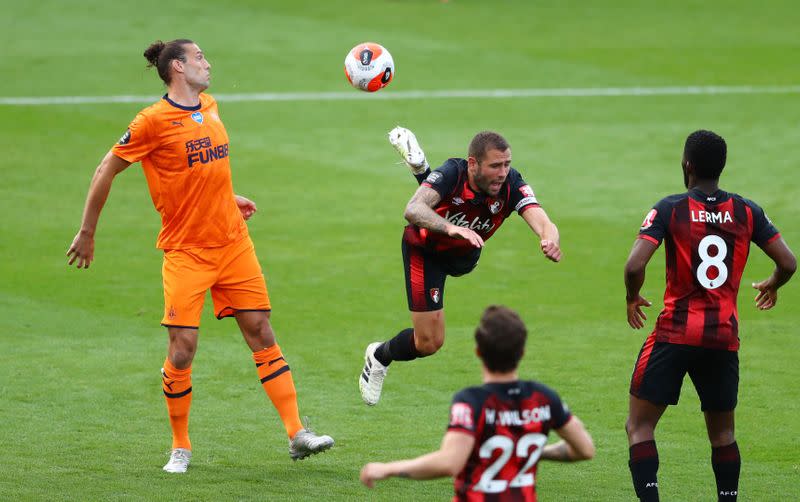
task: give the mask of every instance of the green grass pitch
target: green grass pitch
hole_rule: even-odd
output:
[[[553,385],[586,424],[598,447],[595,461],[578,464],[541,463],[537,483],[541,500],[632,501],[624,423],[630,372],[646,331],[632,332],[625,323],[622,267],[642,218],[660,197],[683,190],[679,164],[683,140],[692,129],[711,128],[729,140],[729,162],[721,185],[760,202],[795,251],[800,250],[797,119],[800,109],[798,93],[749,94],[255,102],[221,102],[220,111],[229,132],[235,190],[259,203],[249,227],[271,289],[274,327],[295,375],[301,412],[338,441],[333,451],[292,464],[283,430],[259,383],[247,349],[233,321],[214,321],[207,303],[194,370],[193,465],[185,477],[161,473],[171,439],[157,372],[165,356],[159,252],[153,247],[159,224],[138,165],[118,176],[98,227],[95,262],[87,272],[67,268],[64,254],[79,224],[85,193],[95,166],[143,104],[0,106],[0,257],[0,499],[13,500],[445,500],[452,494],[452,481],[387,480],[371,492],[357,482],[364,462],[415,456],[439,446],[452,393],[480,380],[471,334],[482,308],[493,302],[517,308],[532,331],[520,374]],[[608,1],[293,1],[57,2],[3,2],[0,97],[162,95],[155,71],[145,71],[142,51],[152,40],[188,37],[197,40],[212,63],[212,93],[350,92],[341,67],[352,45],[369,39],[387,46],[398,65],[395,80],[381,95],[417,90],[800,85],[797,30],[800,14],[794,2]],[[365,345],[408,327],[400,252],[403,208],[416,185],[386,141],[385,133],[398,123],[415,130],[432,163],[463,154],[472,135],[481,129],[497,129],[511,141],[515,163],[560,229],[565,257],[560,265],[547,262],[521,219],[514,216],[490,242],[476,272],[447,283],[447,343],[436,357],[391,367],[381,404],[369,409],[361,403],[356,384]],[[770,261],[754,246],[741,290],[741,381],[736,430],[743,456],[741,500],[792,500],[800,495],[799,289],[796,280],[783,289],[776,310],[756,312],[749,283],[770,274]],[[688,380],[679,406],[668,409],[657,433],[661,462],[659,478],[663,500],[712,500],[714,482],[700,405]],[[663,250],[652,261],[643,294],[653,302],[648,329],[663,304]]]

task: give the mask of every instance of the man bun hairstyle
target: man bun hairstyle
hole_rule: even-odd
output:
[[[697,178],[708,180],[717,180],[720,176],[726,164],[727,148],[726,142],[722,137],[711,131],[705,130],[697,130],[689,135],[686,140],[684,152],[685,159],[690,162],[694,169],[694,172]]]
[[[482,360],[489,371],[496,373],[506,373],[516,369],[524,353],[524,349],[527,337],[527,329],[524,323],[515,311],[503,306],[493,305],[485,309],[475,333],[475,340]]]
[[[156,67],[160,77],[165,84],[169,85],[172,77],[170,71],[171,61],[177,59],[186,63],[185,50],[186,44],[193,44],[194,42],[188,39],[177,39],[166,43],[160,40],[153,43],[144,51],[143,55],[147,59],[148,63],[147,67]]]
[[[468,150],[468,156],[473,157],[480,163],[485,157],[488,150],[496,149],[502,152],[507,150],[511,147],[504,137],[497,133],[492,131],[482,131],[475,135],[475,136],[470,143]]]

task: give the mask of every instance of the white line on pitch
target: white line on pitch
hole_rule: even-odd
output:
[[[570,97],[638,96],[703,95],[756,94],[791,94],[800,93],[800,85],[766,86],[742,86],[691,86],[645,87],[569,88],[548,88],[476,90],[458,90],[398,91],[386,90],[376,93],[364,93],[356,91],[336,92],[322,92],[211,94],[220,101],[229,102],[286,101],[340,101],[364,99],[400,100],[415,99],[450,99],[521,98]],[[0,105],[21,106],[131,103],[151,103],[158,99],[159,96],[127,95],[118,96],[60,96],[38,97],[0,97]]]

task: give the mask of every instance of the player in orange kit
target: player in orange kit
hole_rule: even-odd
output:
[[[331,437],[315,434],[303,426],[300,420],[292,375],[269,322],[271,308],[264,277],[245,223],[256,211],[255,203],[233,192],[229,157],[228,136],[219,116],[216,100],[204,92],[209,85],[211,67],[200,48],[191,40],[180,39],[165,43],[158,40],[143,53],[150,66],[156,67],[168,90],[163,99],[139,112],[119,141],[106,155],[96,170],[87,197],[80,229],[68,250],[69,264],[87,269],[94,257],[94,235],[100,213],[108,196],[114,177],[133,163],[141,161],[153,202],[163,221],[156,245],[165,252],[162,271],[165,302],[162,322],[169,334],[168,354],[162,369],[162,384],[173,434],[172,453],[164,471],[178,473],[186,472],[191,457],[188,422],[192,394],[191,365],[197,347],[200,319],[206,291],[210,289],[217,318],[234,316],[253,356],[262,385],[279,413],[290,439],[290,457],[295,460],[326,450],[335,444]]]

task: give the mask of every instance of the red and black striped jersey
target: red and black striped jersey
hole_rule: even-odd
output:
[[[532,207],[538,207],[539,204],[532,189],[515,169],[511,168],[497,197],[491,197],[471,189],[468,182],[467,169],[467,160],[458,158],[450,158],[442,166],[431,172],[422,185],[436,190],[441,197],[440,202],[433,208],[435,212],[454,225],[470,228],[480,235],[484,241],[488,240],[507,218],[516,210],[519,214]],[[439,252],[461,254],[474,250],[467,240],[453,238],[412,225],[407,225],[403,238],[410,244]]]
[[[455,492],[454,501],[482,502],[487,501],[536,501],[535,480],[537,464],[547,440],[549,430],[562,428],[572,416],[555,391],[535,381],[517,381],[508,383],[492,383],[465,389],[455,395],[451,406],[448,430],[468,433],[475,438],[475,445],[463,470],[456,476],[454,486]]]
[[[647,215],[640,229],[639,238],[649,240],[658,245],[664,239],[666,262],[666,286],[663,311],[659,315],[655,327],[656,341],[734,351],[739,349],[737,298],[741,278],[748,256],[751,241],[762,247],[781,235],[757,204],[738,195],[720,190],[708,195],[695,188],[686,193],[668,196],[657,203]]]

